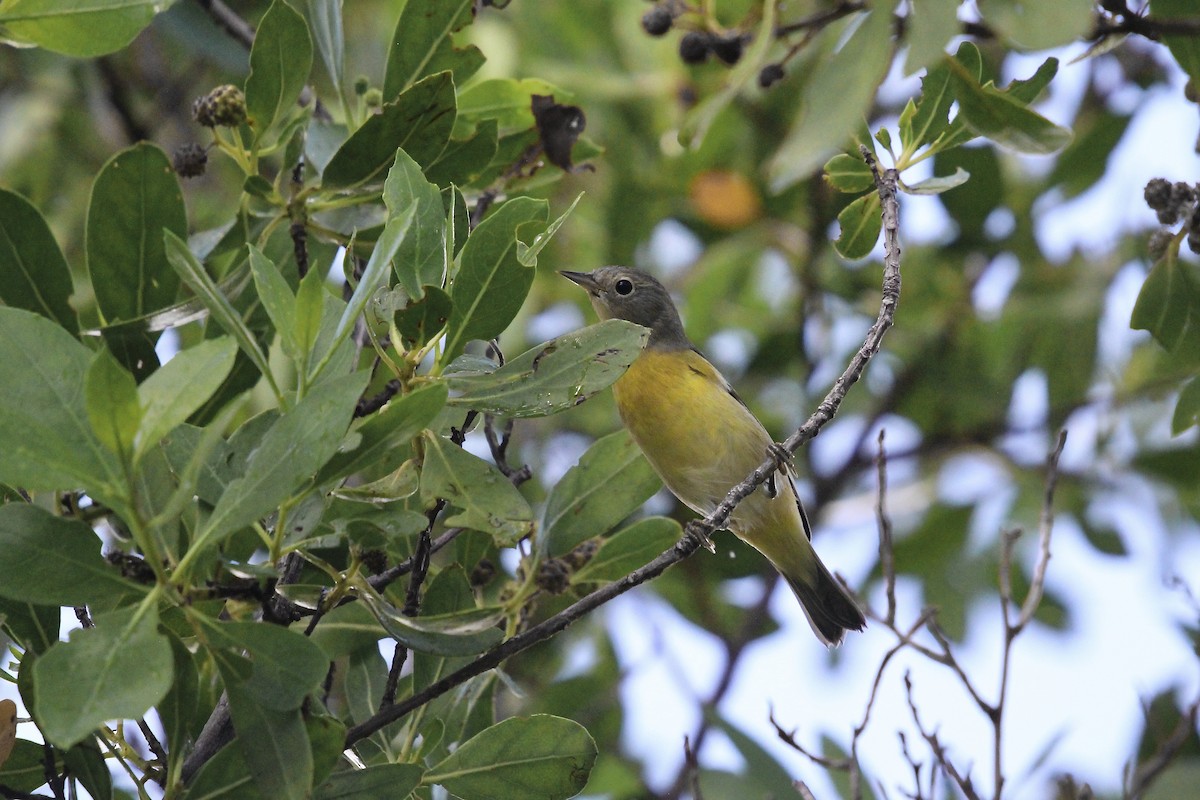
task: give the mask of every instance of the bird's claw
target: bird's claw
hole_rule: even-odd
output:
[[[794,470],[793,454],[781,444],[773,442],[767,448],[768,456],[774,460],[778,467],[778,472],[785,476]],[[769,498],[774,499],[779,493],[776,481],[776,473],[772,472],[765,482],[765,489]]]
[[[716,553],[716,548],[709,535],[709,532],[704,524],[698,521],[692,521],[685,526],[684,533],[684,538],[714,554]]]

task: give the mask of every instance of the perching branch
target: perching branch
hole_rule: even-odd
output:
[[[498,666],[508,658],[560,632],[579,619],[628,590],[658,576],[668,568],[694,553],[709,533],[724,527],[735,507],[782,466],[775,456],[768,458],[743,481],[732,489],[720,506],[700,522],[689,524],[688,533],[674,546],[644,566],[586,596],[562,611],[501,643],[475,660],[410,697],[383,710],[347,731],[346,745],[350,746],[472,678]],[[901,288],[898,230],[897,174],[893,169],[880,172],[872,154],[863,147],[863,156],[873,172],[882,203],[885,252],[881,304],[877,317],[861,346],[814,413],[783,445],[792,453],[802,444],[813,438],[833,418],[851,386],[860,378],[870,360],[880,349],[885,332],[892,326]]]
[[[231,37],[247,49],[251,48],[253,44],[255,33],[251,26],[221,0],[196,0],[197,4],[208,13],[215,23]]]

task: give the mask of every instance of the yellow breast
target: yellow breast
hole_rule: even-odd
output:
[[[702,356],[691,350],[664,351],[652,349],[645,351],[614,386],[614,397],[625,425],[671,491],[696,512],[707,515],[724,497],[728,490],[762,462],[771,440],[762,425],[730,391],[719,373]],[[748,498],[735,517],[755,516],[757,503]]]

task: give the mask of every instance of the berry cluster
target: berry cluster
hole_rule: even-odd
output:
[[[680,57],[686,64],[703,64],[711,55],[728,65],[736,64],[740,59],[748,38],[741,31],[727,31],[718,33],[702,29],[687,31],[681,38],[679,48]],[[666,35],[674,26],[679,15],[687,9],[677,0],[661,0],[643,15],[641,22],[643,28],[650,36],[659,37]]]
[[[1183,220],[1189,249],[1195,253],[1200,253],[1200,210],[1198,186],[1180,182],[1172,183],[1162,178],[1154,178],[1148,182],[1144,190],[1144,198],[1148,206],[1156,212],[1158,220],[1163,226],[1172,226]],[[1150,248],[1152,256],[1156,259],[1164,254],[1169,243],[1175,236],[1170,230],[1159,230],[1150,238]]]
[[[749,34],[739,30],[713,31],[704,26],[717,24],[713,20],[693,21],[694,12],[679,27],[688,29],[679,40],[679,54],[682,61],[688,64],[702,64],[712,56],[727,65],[734,65],[741,59],[745,47],[751,38]],[[679,17],[685,13],[693,11],[681,0],[659,0],[642,16],[641,23],[644,32],[655,37],[662,37],[676,27]],[[758,83],[763,89],[768,88],[782,79],[785,75],[782,63],[769,63],[761,69],[758,76]]]

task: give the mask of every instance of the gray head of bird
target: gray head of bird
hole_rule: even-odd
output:
[[[559,271],[563,276],[585,289],[594,308],[601,319],[619,318],[633,322],[651,329],[650,346],[662,348],[691,348],[678,313],[665,287],[649,274],[633,268],[618,266],[605,266],[590,272]]]

